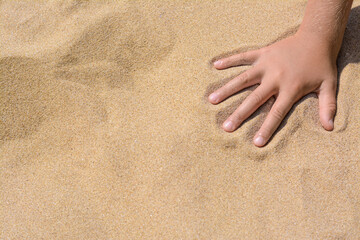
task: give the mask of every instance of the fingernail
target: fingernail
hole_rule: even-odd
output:
[[[330,119],[328,122],[332,129],[334,128],[334,124],[333,119]]]
[[[264,138],[262,136],[258,136],[254,141],[255,145],[260,146],[266,145],[264,144],[266,143]]]
[[[213,93],[209,96],[209,100],[212,102],[217,103],[218,101],[218,97],[219,97],[217,93]]]
[[[220,60],[218,60],[214,62],[214,66],[217,67],[221,65],[222,63],[222,61]]]
[[[234,123],[231,121],[226,121],[223,126],[225,129],[229,131],[233,131],[234,127]]]

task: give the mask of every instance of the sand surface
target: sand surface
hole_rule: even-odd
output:
[[[220,129],[220,124],[253,89],[248,89],[216,106],[209,104],[206,99],[210,92],[247,67],[218,71],[210,67],[211,60],[233,51],[261,47],[294,32],[301,22],[306,0],[283,1],[130,1],[68,1],[0,1],[0,239],[359,239],[360,233],[360,9],[360,0],[355,0],[338,62],[340,75],[338,97],[338,109],[333,133],[324,131],[318,119],[318,98],[312,93],[296,104],[269,144],[260,150],[250,142],[270,109],[271,101],[261,108],[235,132],[230,134]]]

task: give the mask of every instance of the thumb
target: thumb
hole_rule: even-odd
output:
[[[336,111],[336,84],[329,84],[329,82],[325,83],[324,81],[324,83],[321,90],[320,90],[318,95],[319,99],[319,111],[320,121],[322,125],[326,130],[330,131],[334,129],[334,118]],[[335,86],[330,86],[333,85]]]

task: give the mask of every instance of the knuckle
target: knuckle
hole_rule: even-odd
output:
[[[282,88],[285,92],[289,93],[292,97],[293,98],[306,92],[308,87],[302,82],[304,81],[294,80],[292,81],[288,81]]]
[[[261,137],[262,135],[265,139],[269,139],[272,133],[271,129],[270,129],[267,127],[263,127],[263,129],[261,131]]]
[[[236,118],[235,116],[233,121],[236,126],[240,125],[245,119],[244,119],[242,115],[237,115]]]
[[[245,72],[241,75],[240,74],[239,80],[244,83],[246,84],[250,82],[249,74],[247,71]]]
[[[303,85],[297,81],[295,81],[291,84],[291,88],[290,88],[292,93],[295,95],[296,95],[301,92],[303,91]]]
[[[224,85],[222,88],[222,91],[225,92],[234,92],[234,89],[236,89],[236,87],[238,84],[236,80],[237,79],[234,79]]]
[[[254,50],[254,53],[259,57],[266,55],[268,51],[267,47],[264,47]]]
[[[336,111],[336,103],[334,102],[330,102],[326,104],[326,108],[333,113]]]
[[[333,73],[335,74],[330,73],[329,75],[324,77],[325,80],[323,81],[325,82],[331,86],[334,87],[336,87],[337,83],[337,72]]]
[[[239,125],[245,120],[242,106],[240,106],[234,113],[231,117],[233,121],[236,124],[234,125]]]
[[[280,121],[285,117],[285,115],[283,111],[276,107],[274,107],[272,111],[272,116],[276,119]]]
[[[271,128],[271,127],[263,125],[259,131],[259,135],[260,135],[266,139],[269,139],[271,136],[273,132]]]
[[[275,69],[277,70],[273,70],[273,78],[277,80],[282,79],[284,77],[285,71],[284,69]]]
[[[252,96],[252,100],[256,102],[261,102],[262,101],[262,97],[261,94],[255,91],[256,92],[253,92],[251,96]]]
[[[249,54],[247,53],[249,52],[242,52],[244,53],[240,53],[238,56],[239,60],[243,61],[247,59]]]
[[[242,116],[243,114],[241,112],[241,104],[231,116],[230,118],[231,118],[234,123],[237,123],[242,121]]]
[[[332,93],[336,93],[337,87],[337,80],[331,80],[333,81],[329,81],[328,85],[329,83],[329,91],[334,92]]]
[[[243,121],[241,117],[241,115],[235,113],[234,115],[233,113],[233,115],[229,117],[229,119],[233,124],[235,129],[236,128],[237,128],[242,121]]]

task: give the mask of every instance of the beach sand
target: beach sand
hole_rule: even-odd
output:
[[[247,89],[218,105],[211,105],[206,99],[210,92],[249,67],[240,67],[219,71],[211,67],[212,60],[233,52],[257,48],[294,33],[301,22],[306,0],[280,1],[127,1],[70,1],[0,1],[0,239],[357,239],[360,235],[360,44],[360,0],[355,0],[338,62],[339,67],[338,104],[334,132],[325,132],[318,119],[318,99],[314,93],[304,97],[292,109],[268,145],[257,149],[252,143],[252,138],[261,125],[271,106],[271,99],[234,133],[225,133],[219,126],[254,88]]]

